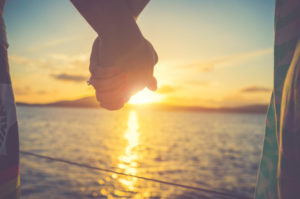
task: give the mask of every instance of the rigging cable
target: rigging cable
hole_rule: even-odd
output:
[[[251,199],[248,197],[242,196],[235,194],[222,192],[220,191],[216,191],[205,188],[198,187],[187,185],[172,182],[156,179],[140,176],[129,174],[124,173],[109,169],[97,167],[82,163],[79,163],[72,161],[59,158],[52,157],[38,154],[27,151],[21,150],[20,152],[21,154],[31,156],[42,159],[46,159],[55,162],[59,162],[67,164],[85,168],[99,171],[112,173],[124,176],[126,176],[153,182],[169,185],[183,188],[188,189],[194,190],[207,193],[219,195],[239,199]]]

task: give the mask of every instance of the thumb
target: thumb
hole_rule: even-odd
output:
[[[157,89],[157,81],[155,77],[153,75],[149,80],[147,86],[147,88],[153,91],[156,91]]]
[[[92,73],[95,73],[98,67],[99,63],[98,57],[99,51],[99,45],[100,41],[99,37],[97,37],[94,42],[92,48],[91,54],[90,56],[90,60],[89,69],[92,75],[94,74]]]

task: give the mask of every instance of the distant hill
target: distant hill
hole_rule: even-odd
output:
[[[153,109],[157,110],[178,111],[182,111],[205,112],[220,112],[243,113],[264,113],[264,115],[267,111],[267,107],[269,106],[262,104],[245,106],[235,107],[229,107],[213,108],[209,107],[189,106],[174,106],[165,104],[155,103],[156,104],[134,105],[130,105],[126,106],[129,108],[138,109]],[[63,107],[86,108],[99,108],[99,104],[96,99],[95,97],[85,97],[75,100],[67,100],[44,104],[33,104],[18,102],[17,103],[18,106],[28,106],[49,107]]]
[[[245,106],[233,107],[223,107],[217,108],[209,107],[189,106],[174,106],[162,104],[152,104],[148,105],[135,105],[132,107],[142,109],[148,109],[148,108],[160,110],[177,111],[181,111],[200,112],[222,112],[241,113],[261,113],[265,114],[267,111],[268,105],[261,104]]]
[[[15,103],[20,106],[32,106],[49,107],[70,107],[87,108],[94,108],[99,107],[99,101],[98,103],[95,97],[85,97],[75,100],[69,100],[59,101],[51,103],[39,104],[34,104],[19,102]]]

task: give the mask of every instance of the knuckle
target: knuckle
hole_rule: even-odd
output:
[[[102,107],[108,110],[112,111],[121,109],[124,105],[125,104],[120,104],[106,103],[101,103],[101,107]]]

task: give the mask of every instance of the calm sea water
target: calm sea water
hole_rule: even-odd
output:
[[[140,110],[133,111],[128,110],[113,112],[96,109],[46,108],[17,107],[20,132],[20,142],[22,150],[65,159],[131,174],[216,190],[239,194],[251,197],[254,189],[264,134],[265,115],[261,114],[198,113],[190,112],[175,112]],[[21,156],[21,172],[22,194],[25,199],[38,199],[42,198],[53,199],[63,199],[70,198],[74,199],[97,198],[156,198],[176,199],[183,198],[222,198],[222,197],[185,189],[113,174],[100,172],[61,163],[57,163],[28,156]]]

